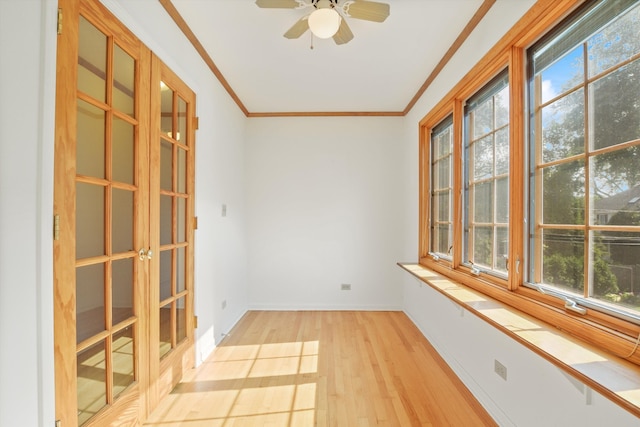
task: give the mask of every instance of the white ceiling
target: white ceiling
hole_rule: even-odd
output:
[[[331,40],[314,39],[314,49],[310,49],[311,40],[310,31],[294,41],[282,36],[298,19],[309,13],[309,9],[260,9],[253,0],[170,0],[173,4],[249,113],[288,113],[329,112],[333,113],[388,112],[402,113],[483,3],[483,0],[386,0],[390,5],[390,15],[385,22],[379,23],[347,18],[355,38],[347,44],[338,46]],[[526,0],[497,0],[492,9],[521,3],[533,3]]]

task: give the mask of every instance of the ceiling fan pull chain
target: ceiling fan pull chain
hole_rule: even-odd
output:
[[[314,38],[313,36],[313,32],[310,32],[311,36],[311,38],[310,49],[313,50],[314,48],[313,42]]]

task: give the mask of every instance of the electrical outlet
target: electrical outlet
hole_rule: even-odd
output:
[[[225,309],[227,306],[227,301],[225,300],[223,300],[221,304],[222,309]]]
[[[497,360],[494,360],[494,370],[497,375],[498,375],[506,381],[507,381],[507,370],[506,366],[505,366]]]
[[[345,291],[347,290],[351,290],[351,284],[341,284],[341,290]]]

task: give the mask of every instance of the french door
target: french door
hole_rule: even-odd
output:
[[[133,35],[125,28],[96,0],[59,0],[63,25],[58,44],[57,74],[54,221],[54,311],[56,390],[56,416],[64,426],[80,425],[135,424],[142,421],[179,379],[183,370],[193,365],[193,188],[194,94]]]

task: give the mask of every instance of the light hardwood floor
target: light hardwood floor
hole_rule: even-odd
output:
[[[161,403],[144,425],[149,427],[240,426],[427,426],[492,426],[496,424],[453,373],[404,313],[398,312],[293,311],[287,312],[250,311],[246,314],[206,361],[197,369],[187,373],[180,384]]]

